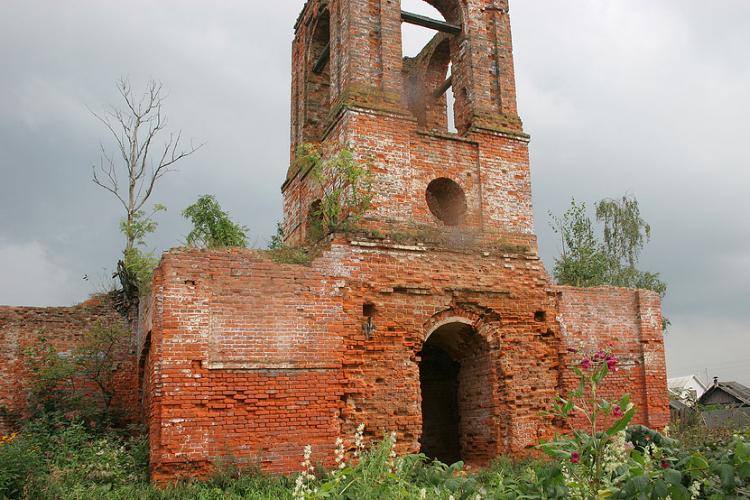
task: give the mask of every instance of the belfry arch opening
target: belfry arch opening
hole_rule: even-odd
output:
[[[303,135],[305,141],[315,142],[321,140],[324,130],[325,122],[330,109],[331,80],[330,75],[330,14],[328,10],[323,10],[317,19],[307,50],[307,66],[305,88],[305,115]]]
[[[458,55],[462,29],[460,4],[455,0],[401,0],[402,22],[403,83],[408,107],[417,120],[420,128],[444,132],[459,133],[467,128],[459,115],[466,106],[466,91],[456,94],[457,82],[463,82],[460,59]]]
[[[471,463],[484,463],[497,452],[490,375],[490,355],[487,343],[470,324],[457,320],[444,323],[433,331],[426,340],[419,355],[422,425],[421,452],[431,458],[450,464],[461,460]]]

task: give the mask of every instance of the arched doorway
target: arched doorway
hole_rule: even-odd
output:
[[[432,458],[450,464],[460,460],[468,462],[482,462],[495,454],[495,430],[492,424],[493,419],[492,388],[490,378],[490,356],[487,344],[471,325],[456,319],[440,325],[429,335],[420,353],[420,376],[422,421],[421,452]]]

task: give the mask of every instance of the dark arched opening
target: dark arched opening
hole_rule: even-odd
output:
[[[489,350],[486,343],[473,327],[460,321],[454,321],[440,326],[429,336],[420,353],[420,377],[422,421],[421,452],[432,458],[449,464],[461,460],[474,463],[485,462],[495,454],[496,448],[495,431],[493,424],[493,408],[491,395]]]
[[[308,48],[308,66],[306,74],[305,103],[305,115],[303,136],[306,142],[316,142],[322,139],[325,123],[330,107],[330,15],[329,10],[324,10],[318,17]]]
[[[306,237],[309,242],[315,242],[323,238],[324,234],[324,226],[322,210],[322,202],[319,198],[312,202],[308,208],[306,223],[305,227]]]
[[[451,464],[460,460],[458,395],[458,376],[460,369],[460,364],[452,359],[448,353],[437,345],[425,345],[421,353],[420,372],[420,383],[422,398],[421,408],[423,419],[421,446],[421,452],[430,457]]]

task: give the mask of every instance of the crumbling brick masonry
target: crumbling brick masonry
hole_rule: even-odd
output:
[[[538,256],[533,224],[527,136],[517,115],[507,0],[431,0],[445,19],[431,22],[437,35],[415,59],[401,57],[401,23],[414,17],[401,12],[398,0],[311,0],[297,20],[293,50],[292,151],[310,142],[329,155],[347,146],[374,174],[374,204],[356,231],[331,235],[318,244],[310,266],[275,264],[266,252],[242,249],[212,251],[181,249],[166,252],[154,278],[153,293],[142,321],[140,360],[150,436],[152,472],[157,481],[206,474],[218,460],[258,465],[271,472],[297,471],[304,445],[312,444],[314,461],[331,462],[336,437],[350,435],[361,421],[372,438],[395,430],[401,452],[423,452],[443,460],[483,464],[502,453],[521,454],[555,431],[551,420],[540,415],[557,393],[570,387],[568,346],[609,344],[627,363],[606,388],[613,396],[628,391],[640,409],[636,420],[659,428],[667,423],[668,413],[659,298],[652,292],[609,288],[584,290],[553,286]],[[284,234],[288,245],[309,243],[312,209],[324,194],[307,169],[293,161],[284,184]],[[448,132],[446,91],[451,87],[455,96],[454,117],[457,132]]]
[[[72,307],[0,307],[0,348],[3,353],[0,366],[0,435],[4,435],[17,428],[18,422],[28,417],[28,402],[30,385],[32,380],[28,365],[28,353],[30,349],[39,349],[43,339],[62,356],[68,355],[81,345],[85,334],[98,323],[106,325],[118,323],[125,325],[125,320],[115,309],[109,296],[103,295],[94,297],[83,303]],[[129,341],[117,346],[114,356],[116,373],[114,379],[112,409],[133,421],[140,420],[135,348]]]
[[[149,431],[152,477],[158,481],[207,475],[218,462],[259,465],[266,471],[286,473],[298,470],[304,445],[313,445],[313,462],[332,463],[336,437],[350,436],[361,422],[372,439],[395,430],[400,452],[422,452],[442,460],[485,464],[499,454],[523,454],[555,431],[554,421],[542,415],[556,394],[572,387],[569,347],[609,345],[625,363],[601,390],[615,397],[627,391],[639,409],[635,421],[660,429],[669,418],[659,296],[652,292],[612,288],[588,289],[554,286],[539,259],[533,221],[527,135],[517,114],[508,0],[426,0],[443,14],[439,21],[401,12],[399,0],[309,0],[297,21],[293,46],[291,160],[300,146],[311,143],[327,156],[347,147],[373,173],[373,205],[355,229],[313,241],[314,208],[324,194],[307,167],[293,160],[283,183],[284,209],[283,231],[287,245],[311,245],[311,265],[278,264],[266,252],[246,249],[207,250],[177,249],[165,253],[154,275],[151,297],[143,301],[133,336],[133,353],[123,353],[118,404],[142,412]],[[36,309],[0,308],[0,340],[2,347],[0,402],[10,413],[23,414],[25,374],[20,353],[35,331],[44,327],[61,350],[72,348],[80,331],[101,316],[117,314],[91,303],[71,308]],[[437,33],[416,58],[402,58],[401,22],[421,23]],[[448,109],[447,91],[455,96],[454,109]],[[451,114],[456,131],[448,130]]]

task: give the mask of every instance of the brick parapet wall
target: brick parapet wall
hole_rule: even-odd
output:
[[[627,392],[638,409],[634,421],[660,430],[669,423],[669,406],[667,390],[665,358],[661,318],[661,302],[656,292],[609,287],[599,288],[581,288],[557,286],[559,319],[563,341],[560,355],[565,366],[577,364],[580,360],[580,355],[567,353],[568,348],[592,350],[608,347],[622,360],[618,371],[609,375],[600,389],[603,397],[617,399]],[[576,380],[570,370],[561,373],[563,387],[566,391],[575,388]]]
[[[5,418],[5,426],[14,421],[28,417],[27,407],[28,393],[31,381],[26,365],[25,353],[27,349],[39,346],[40,334],[60,353],[69,353],[81,345],[84,333],[99,322],[125,324],[123,319],[113,307],[108,297],[99,296],[75,306],[42,308],[38,307],[0,307],[0,345],[3,355],[0,365],[0,376],[6,383],[0,385],[0,406],[6,409],[11,416]],[[137,420],[138,396],[135,378],[135,349],[129,342],[122,346],[117,358],[113,408],[120,410],[131,420]]]

